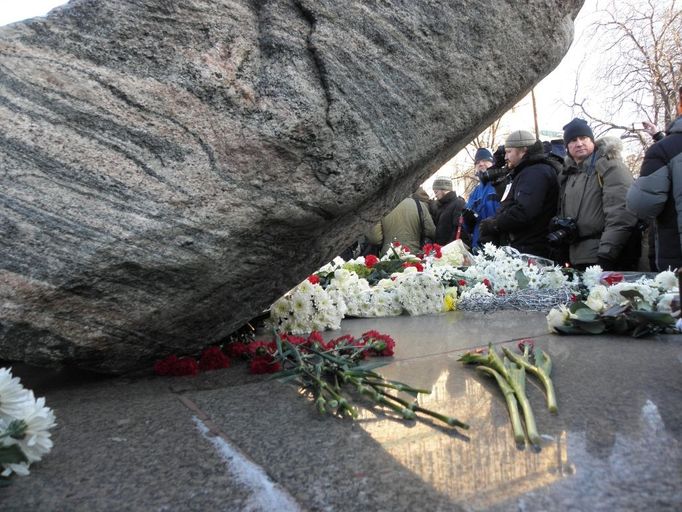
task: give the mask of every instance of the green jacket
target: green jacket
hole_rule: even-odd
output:
[[[395,240],[408,247],[414,255],[422,249],[419,244],[422,231],[419,221],[419,216],[415,199],[408,197],[402,201],[378,223],[374,227],[367,235],[369,242],[376,244],[382,243],[381,254],[386,253],[391,243]],[[423,237],[433,240],[435,236],[435,225],[429,212],[429,207],[426,202],[420,201],[423,219]]]
[[[570,245],[570,253],[569,257],[571,264],[597,264],[599,258],[616,261],[630,237],[633,227],[637,222],[636,216],[626,208],[625,198],[633,179],[631,174],[621,157],[622,142],[611,136],[596,141],[594,154],[578,165],[570,156],[566,156],[566,166],[560,177],[561,188],[559,212],[560,217],[571,217],[576,219],[578,228],[578,240]]]

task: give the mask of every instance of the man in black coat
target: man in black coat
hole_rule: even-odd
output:
[[[452,182],[449,178],[439,177],[433,181],[432,188],[436,197],[436,209],[437,213],[434,217],[436,228],[435,242],[441,245],[445,245],[456,239],[459,231],[460,238],[468,245],[470,241],[468,233],[460,221],[461,214],[465,206],[465,200],[457,195],[453,190]]]
[[[501,206],[495,216],[483,221],[480,228],[482,243],[490,241],[499,245],[509,245],[521,252],[543,257],[551,257],[550,248],[547,241],[550,220],[556,215],[559,192],[558,172],[562,166],[554,159],[550,159],[545,155],[542,142],[538,140],[529,131],[519,130],[511,133],[505,142],[505,158],[512,180],[507,186],[501,199]]]
[[[655,270],[660,271],[682,267],[682,86],[679,90],[678,109],[678,118],[666,129],[666,136],[662,138],[646,151],[639,176],[629,189],[626,200],[627,207],[642,219],[655,219],[654,226]]]

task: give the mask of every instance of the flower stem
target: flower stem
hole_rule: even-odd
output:
[[[548,372],[544,369],[530,363],[527,357],[522,357],[512,352],[507,348],[503,346],[502,350],[507,357],[519,366],[523,367],[537,377],[542,383],[546,391],[547,405],[550,412],[555,413],[558,411],[555,392],[553,384]],[[549,356],[543,353],[544,358],[549,361]],[[523,356],[526,356],[525,351]]]
[[[505,398],[511,421],[515,440],[519,444],[525,444],[525,435],[521,421],[518,406],[518,402],[515,396],[514,391],[504,378],[495,370],[486,366],[478,366],[476,370],[493,376],[497,382]]]

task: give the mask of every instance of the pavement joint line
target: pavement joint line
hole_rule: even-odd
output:
[[[231,475],[251,492],[251,497],[247,510],[251,512],[276,510],[280,512],[300,512],[304,509],[289,492],[281,485],[271,479],[264,468],[255,462],[230,441],[228,437],[199,405],[186,396],[179,394],[178,398],[181,403],[194,413],[193,420],[201,434],[217,449],[220,458],[225,462]]]
[[[488,345],[479,345],[481,344],[439,352],[424,354],[417,356],[395,359],[394,362],[409,361],[417,360],[442,355],[446,355],[454,353],[461,352],[473,349],[483,348],[487,348]],[[516,338],[491,342],[493,346],[516,342],[523,340],[531,339],[535,340],[546,335],[541,336],[523,336]]]

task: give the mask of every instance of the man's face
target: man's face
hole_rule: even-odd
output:
[[[487,160],[480,160],[476,162],[475,161],[475,165],[474,169],[476,173],[479,172],[483,171],[489,168],[493,165],[493,163]]]
[[[508,168],[512,169],[516,167],[526,153],[527,148],[505,148],[505,160],[507,164]]]
[[[443,190],[439,189],[435,189],[437,190],[434,190],[434,194],[437,200],[439,200],[446,195],[448,191]]]
[[[594,143],[590,137],[584,136],[578,136],[568,142],[567,149],[570,156],[578,163],[580,163],[593,154],[595,147]]]

